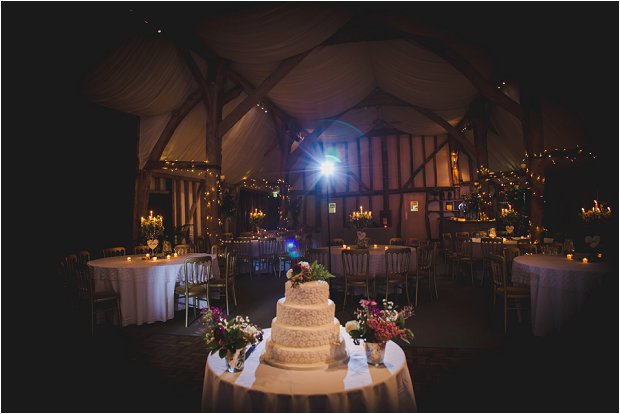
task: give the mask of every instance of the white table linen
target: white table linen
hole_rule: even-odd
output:
[[[612,267],[607,263],[590,263],[586,264],[576,260],[569,260],[563,256],[541,255],[525,255],[514,258],[512,269],[512,280],[514,285],[529,285],[531,297],[531,313],[533,335],[540,336],[548,335],[560,331],[565,324],[575,317],[581,310],[587,298],[596,288],[600,287],[605,276],[612,274]]]
[[[95,287],[95,291],[112,290],[119,294],[122,319],[121,325],[140,324],[169,320],[174,318],[174,293],[175,283],[184,281],[183,267],[184,259],[188,257],[203,256],[207,255],[203,253],[195,253],[169,259],[144,260],[142,255],[132,255],[132,260],[128,261],[126,256],[120,256],[91,260],[87,264],[93,268],[93,276]],[[208,255],[212,257],[212,277],[219,277],[219,269],[216,256]]]
[[[227,373],[224,360],[215,354],[209,356],[206,363],[202,398],[202,412],[416,412],[417,408],[413,387],[403,350],[395,343],[391,341],[387,343],[385,355],[385,366],[377,367],[367,365],[363,344],[356,346],[349,335],[342,329],[350,358],[348,363],[327,369],[313,370],[287,370],[274,367],[260,361],[260,356],[264,353],[266,340],[270,335],[270,329],[264,329],[264,339],[246,360],[244,370],[238,373]]]
[[[385,249],[386,245],[378,245],[377,249],[371,246],[369,250],[370,255],[369,260],[369,271],[372,279],[376,274],[385,274]],[[341,253],[343,249],[341,246],[331,246],[331,273],[337,276],[343,276],[343,266]],[[415,247],[410,247],[411,251],[411,255],[409,265],[409,269],[410,273],[415,273],[416,266],[417,262],[416,251]],[[401,246],[391,246],[396,248]],[[355,245],[350,247],[354,249]]]

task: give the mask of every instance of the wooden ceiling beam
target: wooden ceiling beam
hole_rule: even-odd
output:
[[[159,161],[164,150],[172,137],[173,134],[178,126],[191,110],[201,101],[202,95],[200,88],[188,96],[184,103],[178,108],[172,111],[172,115],[161,133],[148,158],[147,163],[147,169],[152,162]]]
[[[278,67],[242,102],[228,114],[228,115],[222,122],[220,126],[220,135],[222,136],[233,126],[274,87],[293,69],[306,57],[310,50],[304,52],[282,61]]]

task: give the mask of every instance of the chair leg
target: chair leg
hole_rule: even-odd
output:
[[[419,271],[416,276],[416,285],[415,302],[415,306],[417,309],[418,304],[419,290]]]
[[[95,317],[95,311],[93,303],[91,299],[91,324],[90,328],[91,332],[91,337],[94,336]]]
[[[226,305],[227,315],[230,315],[229,308],[229,287],[227,283],[226,282],[225,291],[225,295]]]
[[[189,304],[188,302],[189,298],[187,294],[186,294],[184,299],[185,303],[185,327],[188,327],[188,312],[189,312],[188,308]]]
[[[237,306],[236,295],[235,283],[233,281],[232,286],[233,296],[235,307]]]
[[[119,327],[122,327],[122,321],[120,304],[120,300],[118,298],[116,301],[117,316],[118,318],[118,323]]]
[[[435,295],[436,299],[438,300],[438,294],[436,278],[436,271],[433,267],[433,280]]]
[[[408,281],[406,277],[405,279],[405,289],[407,300],[408,305],[411,305],[411,303],[409,295],[408,286]]]
[[[345,276],[344,296],[343,307],[344,308],[346,308],[346,302],[348,290],[348,286],[347,281]]]
[[[507,297],[505,292],[504,294],[504,334],[508,333],[507,332]]]

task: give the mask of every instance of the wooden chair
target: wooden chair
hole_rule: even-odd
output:
[[[521,320],[521,316],[520,312],[522,308],[520,305],[524,303],[530,304],[530,291],[529,287],[516,287],[508,283],[506,275],[506,265],[504,257],[494,255],[489,258],[489,264],[491,272],[493,284],[493,309],[495,309],[496,299],[499,296],[503,302],[504,332],[506,334],[508,321],[507,317],[509,308],[518,310],[519,321]],[[516,302],[516,306],[509,307],[510,300]]]
[[[236,261],[238,270],[242,264],[247,264],[249,271],[250,277],[254,276],[253,275],[252,255],[251,244],[251,239],[242,238],[235,240],[232,246],[234,246],[234,251],[236,254]]]
[[[349,287],[355,287],[357,286],[366,288],[366,297],[369,298],[370,296],[369,290],[370,286],[370,271],[369,267],[370,259],[370,254],[368,249],[352,249],[350,250],[342,250],[341,253],[344,283],[344,296],[343,307],[345,307]]]
[[[455,279],[455,269],[460,268],[461,264],[469,267],[472,285],[474,285],[474,266],[482,261],[482,258],[478,258],[473,256],[472,249],[473,245],[470,237],[457,237],[454,239],[455,253],[455,265],[452,269],[452,278]]]
[[[206,290],[207,304],[209,304],[209,290],[212,288],[219,288],[223,289],[225,293],[226,309],[226,314],[229,315],[229,295],[231,290],[235,307],[237,306],[235,286],[235,280],[237,264],[236,261],[237,257],[235,252],[228,252],[222,256],[218,256],[218,264],[220,272],[220,278],[209,278],[206,285]]]
[[[186,255],[190,253],[193,253],[193,247],[189,244],[178,244],[174,246],[174,252],[178,254],[177,255],[181,256],[182,255]]]
[[[91,256],[90,251],[86,250],[82,250],[76,253],[78,263],[86,263],[91,260]]]
[[[386,294],[385,298],[388,299],[389,291],[391,285],[395,287],[399,286],[404,287],[407,299],[407,303],[411,305],[408,288],[408,278],[411,253],[411,248],[407,247],[391,247],[385,250],[385,274],[375,276],[375,284],[377,278],[384,280],[385,284]],[[373,290],[376,290],[376,284]]]
[[[436,279],[435,258],[436,260],[436,245],[431,246],[419,246],[416,250],[417,259],[416,268],[416,288],[415,305],[417,308],[420,289],[420,280],[426,278],[429,280],[429,294],[433,297],[433,284],[434,286],[434,291],[436,299],[438,299],[438,295]]]
[[[175,310],[178,303],[182,297],[185,303],[185,327],[188,327],[189,302],[190,298],[193,298],[194,317],[196,318],[196,311],[198,307],[199,297],[206,296],[207,290],[207,283],[211,275],[211,267],[212,261],[211,256],[200,256],[198,257],[191,257],[184,259],[183,270],[183,283],[175,287]],[[208,304],[208,296],[207,301]]]
[[[134,254],[143,254],[150,253],[150,249],[148,246],[144,245],[136,245],[138,246],[134,246]]]
[[[481,238],[482,266],[482,276],[481,285],[483,285],[485,277],[487,273],[488,269],[488,260],[487,260],[490,255],[502,255],[504,248],[503,239],[498,237],[494,238],[488,237]]]
[[[94,335],[95,322],[96,318],[96,311],[99,309],[115,312],[119,326],[122,325],[120,302],[120,296],[112,290],[105,290],[95,291],[93,276],[93,268],[84,263],[77,262],[75,266],[75,271],[73,271],[75,291],[77,295],[78,309],[83,309],[84,305],[88,309],[90,316],[90,328],[91,336]]]
[[[274,238],[269,238],[267,239],[260,239],[258,242],[258,247],[259,253],[258,257],[253,257],[253,262],[257,265],[259,269],[266,265],[268,272],[270,267],[271,267],[275,277],[276,273],[276,268],[275,264],[276,260],[276,252],[277,240]]]
[[[404,246],[405,244],[404,240],[401,238],[390,238],[389,241],[389,245],[400,246]]]
[[[210,239],[206,236],[202,235],[204,236],[197,236],[194,243],[195,245],[195,252],[198,253],[208,253],[210,250]]]
[[[106,257],[120,256],[124,256],[126,255],[126,251],[125,247],[112,247],[108,248],[104,248],[102,251],[104,259]]]
[[[503,252],[503,256],[505,261],[506,267],[506,277],[509,284],[513,283],[512,282],[512,266],[514,258],[521,255],[519,247],[512,246],[508,247],[504,247]]]
[[[537,254],[538,252],[538,248],[536,244],[531,243],[529,239],[518,239],[517,242],[517,248],[519,248],[520,252],[521,255],[530,254]]]

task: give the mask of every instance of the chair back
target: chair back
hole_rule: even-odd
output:
[[[401,238],[390,238],[389,241],[389,245],[403,246],[405,243],[403,239]]]
[[[73,273],[73,279],[72,281],[76,289],[77,295],[78,300],[85,300],[92,301],[94,297],[94,290],[93,271],[91,267],[84,263],[76,263]]]
[[[193,249],[191,245],[187,244],[179,244],[174,246],[174,252],[178,255],[185,255],[191,253],[193,253]]]
[[[344,239],[340,238],[332,238],[329,244],[332,246],[341,246],[345,244]]]
[[[517,247],[520,251],[521,256],[522,255],[529,254],[536,254],[538,253],[538,249],[536,244],[531,243],[529,239],[518,239],[517,242]]]
[[[471,237],[476,238],[483,238],[488,236],[488,233],[485,231],[477,231],[472,233]]]
[[[391,278],[406,277],[409,272],[410,259],[411,255],[411,248],[407,247],[392,247],[385,250],[385,272],[387,279]]]
[[[472,257],[472,247],[471,238],[467,237],[463,237],[457,236],[454,240],[454,251],[459,255],[465,257]]]
[[[251,257],[251,239],[247,239],[243,238],[242,239],[238,239],[233,243],[235,252],[236,252],[238,257],[241,258],[246,258],[246,259]]]
[[[460,232],[456,232],[455,236],[458,237],[465,237],[469,238],[470,237],[470,233],[467,231],[462,231]]]
[[[507,280],[511,281],[512,269],[512,265],[514,258],[521,255],[519,247],[510,246],[512,247],[505,247],[503,250],[503,255],[505,262],[506,268],[506,272]]]
[[[76,254],[78,263],[86,263],[89,261],[90,261],[91,256],[89,251],[87,250],[84,250],[80,251]]]
[[[218,256],[218,264],[220,271],[220,279],[229,279],[233,278],[236,274],[236,268],[237,256],[236,252],[232,252],[228,251],[223,255]]]
[[[106,248],[102,249],[103,257],[124,256],[126,255],[126,251],[125,247],[109,247],[111,248]]]
[[[416,249],[417,261],[417,270],[427,270],[433,266],[434,258],[434,246],[422,245]]]
[[[504,246],[503,243],[503,239],[498,237],[494,238],[488,237],[482,237],[481,240],[481,250],[483,256],[496,255],[502,255]]]
[[[233,233],[227,232],[221,234],[223,235],[221,236],[222,240],[232,240],[233,238]]]
[[[78,262],[78,258],[76,254],[68,254],[60,261],[59,268],[59,272],[63,279],[66,286],[70,287],[74,287],[75,281],[73,280],[75,276],[76,269]]]
[[[197,257],[192,257],[184,259],[184,283],[186,287],[186,291],[193,285],[206,284],[211,275],[211,268],[212,260],[211,256],[201,256]]]
[[[266,239],[260,239],[258,243],[259,256],[266,257],[275,256],[276,252],[277,244],[277,240],[274,238],[270,238]]]
[[[200,253],[208,253],[210,250],[210,239],[206,236],[202,235],[204,236],[197,236],[195,239],[195,252]]]
[[[324,266],[328,265],[328,248],[310,248],[305,256],[310,264],[316,261]]]
[[[504,257],[497,255],[492,255],[488,257],[489,267],[491,271],[492,282],[496,290],[506,286],[506,271],[505,273],[506,266],[505,262]]]
[[[452,243],[453,245],[452,234],[450,233],[442,233],[441,238],[441,246],[444,251],[452,251],[453,248]]]
[[[368,278],[370,273],[369,264],[370,253],[368,249],[353,249],[349,250],[342,250],[341,254],[343,266],[343,272],[345,277],[360,278]]]
[[[150,248],[146,245],[136,245],[138,246],[134,246],[134,254],[145,254],[150,252]]]
[[[221,255],[225,254],[228,249],[228,245],[220,244],[215,244],[211,246],[211,254],[216,255]]]

